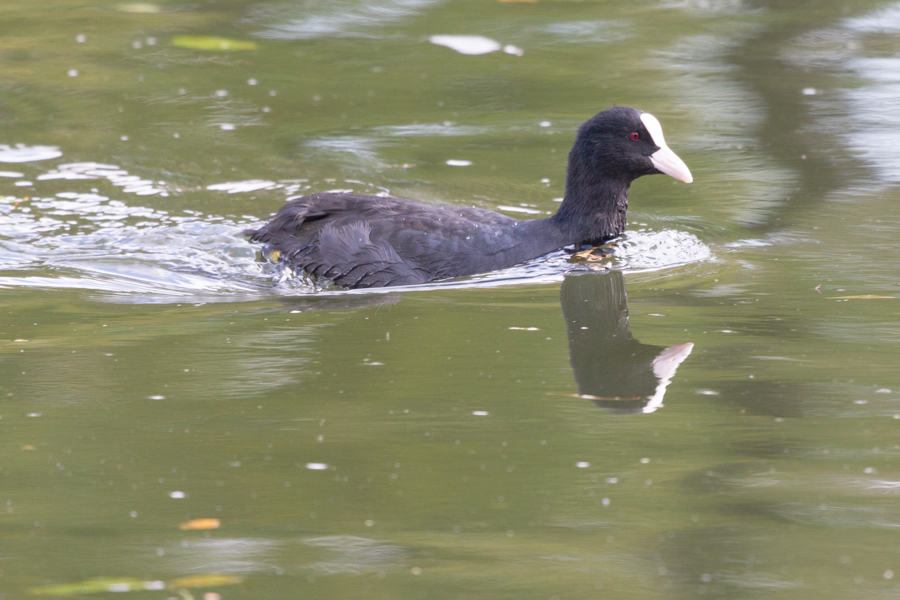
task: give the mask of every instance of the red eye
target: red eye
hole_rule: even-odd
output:
[[[634,141],[636,141],[640,140],[640,134],[637,132],[632,132],[630,135],[630,139]]]

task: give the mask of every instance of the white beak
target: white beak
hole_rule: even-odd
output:
[[[648,113],[642,113],[640,117],[645,127],[650,134],[653,143],[660,148],[649,157],[654,167],[661,172],[686,183],[691,183],[693,179],[691,172],[683,161],[666,145],[659,121],[652,115]]]

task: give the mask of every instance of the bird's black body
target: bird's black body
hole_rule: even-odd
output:
[[[535,258],[570,244],[590,243],[598,245],[623,233],[630,182],[643,175],[660,172],[649,157],[661,149],[646,128],[639,110],[616,107],[600,113],[581,126],[569,157],[565,198],[557,213],[550,218],[522,221],[480,208],[433,205],[408,199],[340,193],[323,193],[292,199],[262,228],[249,232],[252,241],[265,243],[269,249],[280,252],[283,259],[316,278],[330,280],[344,288],[364,288],[414,284],[501,269]]]

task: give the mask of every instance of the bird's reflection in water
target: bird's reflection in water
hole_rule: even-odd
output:
[[[620,271],[612,271],[602,274],[592,273],[566,276],[561,288],[561,304],[567,328],[571,364],[578,387],[580,397],[591,400],[595,405],[619,412],[653,412],[662,406],[663,396],[677,368],[691,352],[694,344],[688,343],[667,347],[643,344],[633,338],[629,328],[627,301],[624,278]]]

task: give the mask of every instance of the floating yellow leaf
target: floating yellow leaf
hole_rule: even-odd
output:
[[[868,295],[857,295],[855,296],[850,296],[832,297],[828,299],[893,299],[897,297],[893,296]]]
[[[171,44],[178,47],[202,50],[225,51],[237,51],[256,50],[258,47],[256,43],[251,41],[246,41],[210,36],[177,36],[171,39]]]
[[[179,529],[184,530],[202,530],[215,529],[220,527],[221,523],[219,519],[211,518],[202,518],[198,519],[195,519],[185,522],[179,524]]]
[[[65,596],[97,593],[102,592],[118,592],[157,589],[161,589],[165,585],[161,582],[149,582],[138,579],[128,578],[97,578],[74,583],[53,585],[32,588],[28,589],[29,594],[38,595]]]
[[[27,444],[21,447],[22,450],[34,450],[37,448],[33,445]]]
[[[179,578],[166,582],[157,580],[147,581],[131,578],[95,578],[79,582],[30,588],[28,592],[33,595],[66,596],[93,594],[101,592],[123,592],[155,590],[186,588],[211,587],[238,584],[243,580],[240,576],[225,574],[199,574]]]
[[[238,584],[242,582],[242,578],[240,576],[224,574],[199,574],[179,578],[166,582],[169,588],[215,587],[216,586]]]

